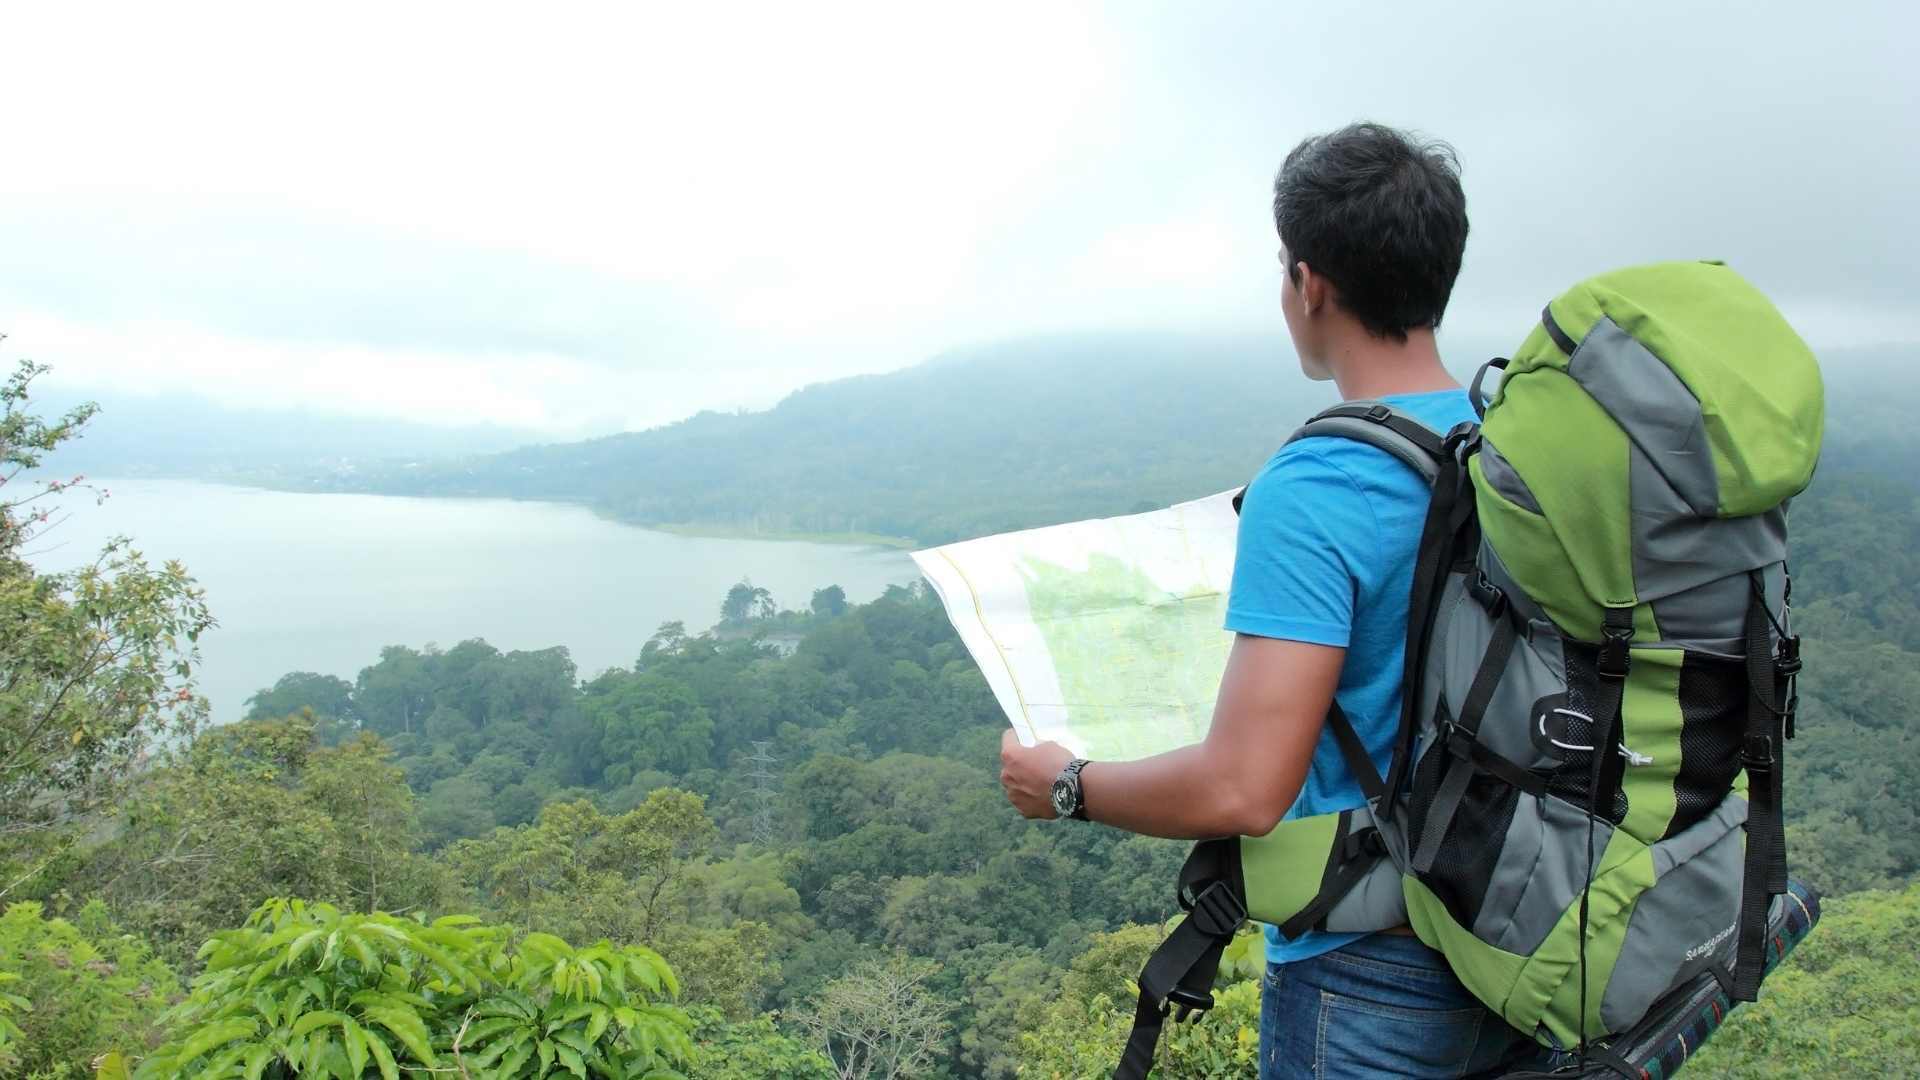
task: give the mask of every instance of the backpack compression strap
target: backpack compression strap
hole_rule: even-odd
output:
[[[1142,1080],[1147,1076],[1167,1014],[1177,1008],[1176,1023],[1213,1007],[1212,989],[1222,954],[1248,916],[1246,885],[1241,871],[1239,837],[1198,842],[1182,869],[1179,899],[1188,914],[1149,959],[1140,976],[1135,1021],[1114,1080]],[[1350,438],[1387,452],[1417,472],[1431,487],[1440,476],[1447,443],[1418,420],[1378,402],[1348,402],[1321,412],[1296,431],[1287,442],[1321,436]],[[1290,938],[1314,927],[1387,853],[1374,828],[1349,829],[1348,815],[1342,815],[1317,896],[1282,927]],[[1387,786],[1355,728],[1335,702],[1325,721],[1364,794],[1376,805],[1386,803]],[[1232,500],[1238,514],[1246,492],[1243,488]]]
[[[1181,871],[1179,898],[1188,915],[1155,951],[1141,972],[1135,1021],[1114,1080],[1143,1080],[1151,1070],[1155,1049],[1169,1010],[1177,1008],[1176,1023],[1213,1007],[1212,987],[1223,952],[1247,917],[1244,883],[1240,871],[1237,837],[1196,843]]]
[[[1787,891],[1781,764],[1784,738],[1790,738],[1796,705],[1794,683],[1800,669],[1799,638],[1788,635],[1769,610],[1758,575],[1753,577],[1746,624],[1746,662],[1748,682],[1748,712],[1741,762],[1749,778],[1749,802],[1739,935],[1730,997],[1737,1001],[1756,1001],[1766,962],[1767,923],[1772,897]],[[1779,631],[1778,652],[1772,649],[1770,631]]]

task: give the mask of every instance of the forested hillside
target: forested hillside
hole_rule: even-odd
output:
[[[632,663],[606,672],[577,672],[564,647],[507,653],[473,640],[442,650],[394,644],[351,679],[295,672],[260,691],[245,722],[205,731],[190,692],[192,642],[211,619],[183,567],[150,567],[129,552],[72,575],[40,576],[23,557],[44,503],[6,502],[0,521],[0,606],[14,675],[0,694],[0,1077],[81,1076],[98,1060],[155,1075],[285,1074],[526,1076],[554,1068],[621,1076],[669,1067],[695,1078],[851,1077],[866,1055],[886,1054],[903,1077],[1105,1076],[1131,1013],[1129,981],[1169,915],[1182,846],[1075,823],[1026,823],[1007,807],[994,778],[1002,716],[931,595],[912,587],[851,608],[825,581],[812,597],[715,598],[715,630],[669,624],[634,646]],[[1797,873],[1840,900],[1758,1009],[1742,1011],[1697,1068],[1703,1076],[1913,1075],[1920,972],[1910,961],[1920,850],[1920,677],[1920,441],[1883,394],[1835,392],[1834,453],[1794,510],[1796,626],[1808,641],[1798,739],[1788,749],[1789,852]],[[1252,938],[1226,970],[1220,1010],[1172,1038],[1163,1058],[1168,1077],[1247,1076],[1258,1002]],[[32,419],[16,379],[0,444],[12,469],[70,436],[67,424]],[[800,638],[790,653],[758,634],[772,628]]]
[[[931,543],[1002,530],[1158,506],[1243,483],[1291,428],[1333,397],[1328,389],[1302,381],[1274,341],[1131,335],[1019,342],[945,357],[896,373],[843,380],[804,388],[765,413],[701,414],[667,427],[580,443],[534,447],[442,465],[428,464],[324,481],[332,488],[423,495],[487,495],[586,502],[614,518],[644,524],[695,524],[761,532],[878,534]]]
[[[750,532],[884,535],[930,544],[1012,529],[1162,506],[1244,483],[1293,427],[1333,400],[1331,388],[1302,380],[1285,349],[1268,340],[1131,335],[1018,342],[956,354],[895,373],[829,382],[797,392],[766,413],[702,414],[661,429],[443,463],[421,463],[313,480],[324,488],[419,495],[484,495],[583,502],[626,522],[716,527]],[[1920,401],[1920,353],[1909,347],[1837,351],[1824,356],[1835,415],[1827,468],[1899,473],[1884,435],[1911,444],[1910,419]],[[1494,350],[1465,344],[1449,349],[1463,375]]]

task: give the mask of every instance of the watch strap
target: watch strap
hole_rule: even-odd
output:
[[[1086,809],[1085,794],[1080,775],[1084,767],[1089,764],[1089,760],[1076,758],[1070,761],[1063,769],[1061,775],[1071,782],[1075,796],[1075,808],[1069,816],[1076,820],[1089,820]]]

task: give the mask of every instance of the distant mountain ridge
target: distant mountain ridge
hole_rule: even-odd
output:
[[[703,527],[760,534],[868,534],[926,543],[1166,504],[1243,483],[1301,420],[1334,398],[1330,386],[1303,381],[1289,352],[1271,339],[1132,334],[1046,338],[958,351],[892,374],[861,376],[805,387],[764,412],[701,415],[648,431],[328,479],[324,488],[409,495],[489,496],[576,501],[635,524]]]
[[[311,488],[425,496],[505,497],[579,502],[624,522],[764,535],[862,534],[929,544],[1005,530],[1156,507],[1244,483],[1303,418],[1334,400],[1333,387],[1303,380],[1289,350],[1271,338],[1119,334],[1042,338],[956,351],[904,370],[807,386],[765,412],[704,413],[649,431],[324,477]],[[1830,425],[1828,464],[1838,468],[1860,454],[1884,454],[1888,442],[1914,446],[1913,407],[1920,403],[1919,348],[1896,346],[1824,354],[1830,410],[1847,419]],[[1491,350],[1450,342],[1448,352],[1463,378]]]
[[[53,471],[121,476],[183,477],[260,484],[311,484],[316,476],[361,467],[368,463],[430,460],[503,451],[524,444],[533,436],[527,431],[489,425],[444,426],[335,415],[299,409],[240,409],[185,393],[154,396],[127,394],[78,394],[67,389],[35,393],[35,405],[51,415],[87,400],[102,407],[81,438],[64,446],[47,460]]]

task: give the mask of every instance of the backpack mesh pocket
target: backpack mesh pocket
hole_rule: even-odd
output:
[[[1483,905],[1493,869],[1504,843],[1521,791],[1489,773],[1474,772],[1440,845],[1430,871],[1421,878],[1462,926],[1473,926]],[[1437,743],[1422,756],[1415,770],[1412,785],[1411,812],[1408,819],[1409,836],[1416,840],[1423,835],[1428,811],[1438,787],[1449,769],[1472,769],[1471,764],[1456,758]],[[1438,722],[1443,731],[1452,719],[1444,700],[1439,707]]]
[[[1599,676],[1597,666],[1598,647],[1568,640],[1563,643],[1566,668],[1567,709],[1578,717],[1592,717],[1598,708],[1595,699]],[[1592,752],[1585,750],[1567,750],[1560,765],[1547,774],[1547,788],[1549,793],[1581,808],[1589,807],[1589,789]],[[1597,816],[1617,826],[1627,817],[1630,803],[1618,784],[1619,768],[1617,759],[1603,764],[1603,788],[1612,787],[1612,796],[1606,809]],[[1567,722],[1565,741],[1578,746],[1594,746],[1596,725],[1587,720],[1575,718]],[[1616,752],[1610,745],[1607,752]]]
[[[1674,782],[1677,809],[1662,838],[1674,837],[1719,808],[1741,771],[1739,756],[1746,717],[1747,679],[1744,663],[1688,652],[1682,664],[1679,683],[1679,701],[1683,722],[1680,736],[1681,764]]]

